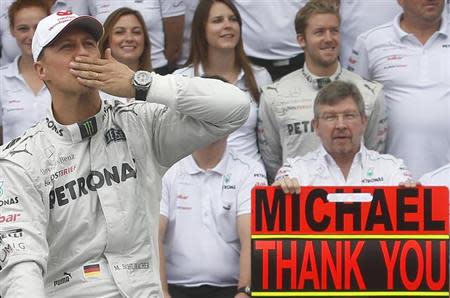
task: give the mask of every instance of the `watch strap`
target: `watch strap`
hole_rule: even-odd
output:
[[[138,100],[144,101],[146,100],[149,89],[150,88],[143,88],[135,87],[135,99]]]

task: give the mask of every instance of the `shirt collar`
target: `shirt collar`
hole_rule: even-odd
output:
[[[393,23],[394,31],[399,39],[403,39],[410,34],[406,32],[401,28],[400,23],[403,13],[398,13],[394,19]],[[448,23],[446,9],[445,7],[444,10],[442,14],[441,23],[440,27],[438,31],[440,35],[448,36]]]
[[[318,150],[321,163],[325,166],[329,167],[327,166],[333,165],[337,166],[335,161],[331,155],[330,155],[323,146],[324,145],[320,145],[319,150]],[[355,164],[355,162],[362,164],[363,168],[367,157],[367,149],[361,141],[361,143],[360,150],[357,152],[351,164]]]
[[[192,154],[183,160],[183,165],[185,169],[188,174],[193,175],[206,172],[206,171],[200,168],[197,164]],[[229,154],[228,153],[228,146],[227,146],[220,161],[219,162],[215,167],[209,170],[210,171],[214,172],[222,176],[226,174],[228,159]]]
[[[239,83],[242,79],[243,80],[245,74],[242,68],[241,68],[239,73],[235,82],[229,82],[235,85]],[[203,76],[205,74],[204,69],[201,63],[198,66],[198,76]],[[191,67],[193,68],[192,72],[194,75],[194,66]]]
[[[5,69],[3,70],[3,74],[7,77],[14,77],[19,78],[21,77],[19,71],[18,63],[21,56],[22,55],[17,55],[19,56],[16,56],[13,62],[7,65]]]
[[[332,81],[338,80],[339,78],[342,73],[342,69],[340,64],[338,61],[338,66],[335,72],[335,73],[330,76],[318,76],[311,73],[307,66],[306,61],[302,69],[302,73],[306,80],[313,85],[314,88],[319,89],[318,82],[318,80],[326,78],[328,78]]]
[[[93,116],[83,121],[76,123],[68,125],[63,125],[57,122],[54,117],[52,107],[50,107],[48,117],[47,115],[45,129],[49,130],[51,135],[55,136],[55,137],[63,142],[68,143],[78,143],[95,135],[97,132],[102,130],[104,124],[103,124],[106,112],[108,107],[106,106],[105,101],[102,101],[101,107],[99,112]]]

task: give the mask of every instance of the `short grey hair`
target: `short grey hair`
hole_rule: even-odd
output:
[[[358,112],[359,112],[361,116],[366,116],[365,110],[365,106],[364,101],[360,92],[358,88],[354,84],[350,82],[342,81],[337,80],[330,83],[321,89],[318,93],[315,99],[313,108],[314,112],[314,118],[317,119],[319,118],[319,105],[335,105],[349,97],[353,99],[358,108]]]

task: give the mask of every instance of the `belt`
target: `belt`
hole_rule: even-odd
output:
[[[262,59],[254,57],[249,57],[251,61],[255,64],[262,66],[282,67],[285,66],[296,65],[303,66],[304,58],[304,53],[301,53],[296,56],[288,59],[278,60],[270,60]]]

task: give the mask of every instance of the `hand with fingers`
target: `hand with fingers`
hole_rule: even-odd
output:
[[[281,188],[286,194],[288,193],[292,193],[299,194],[300,190],[300,185],[297,179],[295,178],[291,178],[286,176],[275,181],[272,185],[272,186],[276,186],[281,187]]]
[[[135,90],[132,83],[134,72],[124,64],[120,63],[111,56],[111,49],[105,49],[105,59],[82,56],[75,57],[75,61],[70,62],[70,70],[73,75],[77,77],[78,81],[83,85],[92,88],[96,88],[114,96],[131,98],[135,97]]]

